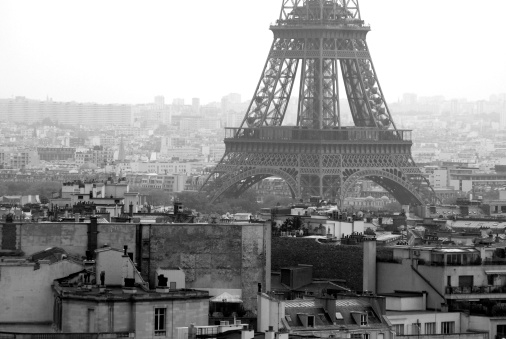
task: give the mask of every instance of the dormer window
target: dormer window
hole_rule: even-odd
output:
[[[307,327],[313,327],[314,329],[315,325],[315,316],[313,315],[308,315],[307,320]]]
[[[367,314],[361,314],[360,317],[360,325],[362,326],[366,326],[368,323]]]

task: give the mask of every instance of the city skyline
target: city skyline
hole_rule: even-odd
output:
[[[20,96],[42,100],[47,97],[62,101],[132,104],[151,101],[154,95],[163,95],[167,98],[183,98],[200,97],[203,103],[213,101],[227,93],[238,92],[246,102],[253,94],[272,36],[267,26],[276,21],[281,1],[258,1],[246,12],[231,1],[179,3],[170,4],[151,0],[148,6],[137,6],[132,2],[109,2],[98,7],[99,2],[71,3],[60,1],[39,3],[28,1],[3,1],[0,5],[0,47],[4,52],[0,57],[0,71],[4,80],[0,85],[0,98]],[[387,101],[395,102],[405,93],[415,92],[422,96],[442,95],[448,98],[488,99],[490,95],[503,92],[506,84],[506,66],[500,63],[480,63],[483,53],[492,50],[492,60],[504,57],[505,49],[499,45],[500,15],[506,8],[506,4],[496,0],[482,2],[483,6],[477,9],[471,1],[447,1],[434,8],[425,4],[396,0],[385,5],[371,0],[361,0],[362,17],[372,28],[368,41]],[[474,41],[485,47],[474,48]],[[188,15],[171,15],[171,13],[192,13]]]

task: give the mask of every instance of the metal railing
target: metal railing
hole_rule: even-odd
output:
[[[128,338],[135,338],[134,333],[125,332],[105,333],[26,333],[4,332],[0,332],[0,339],[105,339]]]
[[[225,139],[265,140],[266,141],[278,140],[311,141],[348,141],[352,142],[363,141],[383,141],[388,142],[411,141],[412,130],[384,130],[372,128],[329,129],[311,129],[291,127],[265,127],[263,128],[226,128]]]
[[[506,293],[506,286],[455,286],[457,287],[449,286],[445,286],[445,294],[481,294],[502,293]]]

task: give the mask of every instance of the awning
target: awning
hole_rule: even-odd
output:
[[[242,303],[243,301],[236,295],[232,295],[226,292],[223,293],[215,297],[210,299],[210,302],[221,303]]]
[[[488,275],[506,275],[506,270],[485,270],[485,273]]]

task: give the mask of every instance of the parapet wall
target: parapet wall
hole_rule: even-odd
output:
[[[364,252],[361,245],[342,245],[320,244],[314,239],[276,237],[272,239],[272,271],[279,271],[283,267],[295,266],[299,264],[313,265],[313,278],[329,278],[345,280],[348,287],[353,290],[358,291],[363,291],[363,258]]]
[[[1,235],[0,250],[21,250],[28,256],[39,251],[45,250],[49,247],[59,247],[64,249],[70,254],[84,256],[88,247],[88,223],[21,223],[11,224],[7,223],[5,224],[0,224],[0,231]],[[114,248],[122,249],[125,244],[129,247],[129,252],[135,252],[136,246],[136,224],[111,223],[109,224],[98,224],[97,247],[102,247],[108,245]]]

